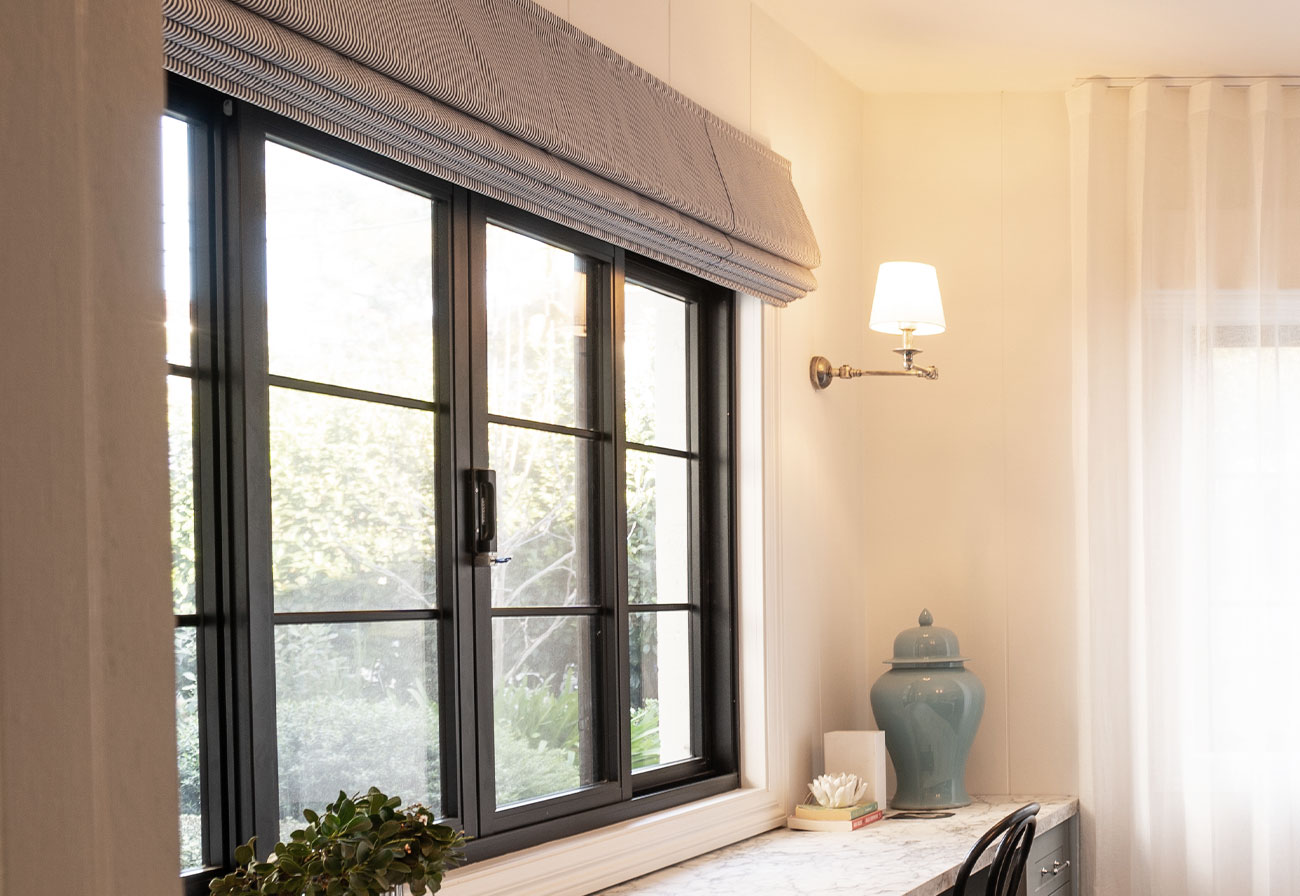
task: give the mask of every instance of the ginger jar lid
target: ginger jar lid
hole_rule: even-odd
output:
[[[947,666],[965,662],[968,658],[960,655],[958,638],[950,629],[934,626],[932,615],[928,609],[923,609],[918,619],[918,626],[901,631],[894,640],[894,656],[887,662],[897,666],[911,667],[922,666]]]

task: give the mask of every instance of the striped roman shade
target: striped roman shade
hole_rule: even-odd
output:
[[[790,163],[530,0],[163,0],[167,69],[472,189],[779,305],[806,294],[816,283],[809,270],[820,262],[816,242],[791,180]]]

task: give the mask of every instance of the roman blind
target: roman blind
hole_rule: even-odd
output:
[[[820,262],[816,241],[794,187],[787,161],[531,0],[164,0],[165,65],[169,70],[438,176],[777,305],[801,297],[816,286],[810,270]]]

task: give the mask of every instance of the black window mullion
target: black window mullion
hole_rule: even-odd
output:
[[[444,619],[446,615],[444,611],[435,609],[376,610],[305,611],[301,612],[277,612],[273,614],[274,625],[346,624],[398,621],[435,621]]]
[[[488,424],[501,424],[517,428],[570,436],[577,438],[603,438],[603,432],[597,428],[576,427],[490,413],[486,415]]]
[[[463,215],[454,218],[454,205],[464,212],[464,191],[433,201],[433,296],[433,366],[434,398],[438,408],[433,447],[438,454],[437,488],[438,674],[438,750],[443,818],[464,829],[465,817],[461,743],[458,724],[467,704],[459,699],[461,642],[459,635],[460,606],[456,599],[460,591],[458,553],[458,477],[455,473],[461,453],[458,417],[458,397],[455,393],[456,324],[451,309],[457,289],[452,246],[463,246]]]
[[[248,648],[248,713],[250,753],[247,767],[252,780],[252,820],[261,856],[270,852],[279,838],[279,806],[277,745],[273,574],[270,541],[272,523],[270,471],[265,172],[266,118],[253,107],[240,105],[238,126],[239,206],[237,242],[240,260],[238,296],[232,296],[231,310],[240,320],[232,322],[232,381],[238,384],[244,461],[243,498],[246,583],[242,609]]]
[[[626,639],[625,563],[619,564],[619,500],[622,493],[622,462],[618,445],[621,427],[621,399],[617,392],[621,349],[616,334],[621,315],[624,250],[615,249],[612,263],[592,265],[588,275],[589,343],[592,356],[587,367],[588,404],[596,427],[603,435],[592,454],[598,466],[591,478],[590,502],[591,576],[600,613],[593,635],[594,650],[592,668],[596,742],[592,753],[597,765],[596,780],[617,783],[621,800],[630,796],[624,778],[628,736],[621,721],[627,701],[627,688],[619,672],[627,666],[619,647]]]
[[[693,612],[699,609],[697,603],[642,603],[629,605],[630,614],[668,612]]]
[[[627,442],[625,446],[628,450],[671,457],[675,457],[686,460],[694,460],[698,455],[695,451],[667,448],[655,445],[649,445],[631,442]]]
[[[611,447],[611,517],[605,528],[613,540],[614,578],[610,592],[613,597],[614,642],[612,651],[615,661],[613,676],[617,697],[612,718],[616,732],[620,790],[624,800],[632,799],[634,788],[631,767],[631,709],[629,583],[629,566],[627,550],[626,393],[624,351],[626,337],[624,309],[626,253],[619,250],[614,273],[611,325],[612,367],[609,372],[612,432]]]
[[[473,624],[472,687],[475,724],[473,730],[464,733],[474,751],[477,773],[472,785],[475,789],[473,801],[478,808],[473,823],[480,837],[491,830],[496,807],[492,645],[491,568],[472,564],[476,550],[472,528],[476,518],[474,490],[469,481],[471,468],[488,468],[490,463],[487,404],[488,386],[486,287],[487,264],[486,235],[487,218],[485,204],[479,197],[472,197],[468,203],[467,242],[468,291],[464,300],[467,307],[461,318],[468,321],[467,356],[456,366],[468,394],[469,450],[467,466],[455,472],[464,492],[461,530],[465,548],[459,556],[459,566],[468,567],[466,578],[471,582],[468,610]]]
[[[597,605],[574,605],[565,607],[547,606],[517,606],[492,608],[490,612],[493,619],[520,618],[543,618],[568,616],[577,617],[596,618],[606,615],[607,611],[604,607]]]
[[[223,460],[213,411],[219,400],[214,369],[215,313],[222,257],[216,237],[222,230],[222,206],[218,194],[222,148],[221,130],[210,123],[210,117],[200,114],[189,119],[191,246],[191,371],[195,470],[194,525],[197,568],[196,572],[197,650],[198,657],[202,819],[204,873],[186,876],[185,893],[208,891],[206,885],[233,850],[234,814],[226,796],[236,748],[224,723],[229,695],[225,682],[228,641],[216,621],[225,617],[225,606],[221,557],[223,542],[212,520],[222,518],[219,470]],[[193,111],[202,112],[210,103],[198,103]]]
[[[268,374],[267,381],[270,386],[321,395],[362,401],[389,406],[437,412],[441,409],[439,403],[392,394],[375,392],[331,384],[272,374]]]
[[[194,336],[191,349],[195,375],[195,417],[197,494],[195,506],[199,561],[199,611],[202,621],[199,644],[202,706],[200,738],[203,768],[205,859],[211,870],[197,879],[186,879],[186,894],[207,892],[206,882],[230,864],[238,838],[252,836],[241,811],[250,804],[247,777],[240,774],[240,762],[245,752],[235,720],[240,701],[233,679],[242,655],[237,652],[232,623],[235,614],[233,565],[239,557],[232,541],[230,487],[233,464],[229,422],[229,389],[222,376],[226,321],[223,312],[233,260],[224,241],[230,212],[237,200],[228,202],[230,136],[217,99],[202,102],[203,117],[191,133],[192,173],[192,267]],[[181,88],[179,97],[188,107],[191,97]]]
[[[713,774],[735,774],[738,770],[736,608],[734,568],[735,546],[735,430],[733,425],[735,340],[733,304],[722,299],[720,288],[701,284],[702,296],[697,308],[694,392],[698,395],[699,449],[698,467],[699,525],[700,648],[697,653],[701,677],[698,685],[704,697],[703,755],[708,757]]]
[[[469,524],[472,496],[466,473],[475,463],[475,383],[485,372],[474,367],[471,339],[474,328],[471,298],[472,258],[481,257],[483,243],[472,236],[468,193],[459,189],[454,192],[451,226],[447,227],[450,292],[445,320],[449,321],[450,342],[437,358],[440,390],[450,398],[449,413],[439,434],[439,447],[444,450],[444,482],[440,546],[444,551],[443,573],[456,587],[446,593],[454,604],[453,625],[446,631],[454,646],[444,654],[454,662],[454,669],[444,678],[444,697],[456,710],[455,725],[449,725],[443,742],[455,741],[445,764],[448,790],[456,795],[455,817],[470,837],[480,836],[481,795],[478,788],[482,756],[478,742],[481,715],[475,673],[479,665],[476,629],[476,572],[470,561],[474,549]]]
[[[691,750],[693,756],[701,757],[709,755],[705,744],[706,706],[712,689],[706,686],[704,615],[702,611],[703,592],[701,568],[704,548],[701,522],[706,510],[701,490],[702,483],[700,455],[701,421],[702,359],[700,331],[700,301],[689,302],[687,318],[687,362],[689,366],[687,378],[688,444],[693,457],[687,464],[688,474],[689,541],[688,572],[689,601],[695,609],[689,615],[691,718]]]

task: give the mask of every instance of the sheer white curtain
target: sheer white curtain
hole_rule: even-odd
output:
[[[1082,755],[1085,853],[1093,872],[1084,892],[1103,894],[1300,894],[1300,426],[1300,90],[1278,79],[1245,84],[1206,80],[1189,86],[1147,81],[1129,89],[1089,82],[1069,94],[1072,142],[1077,496],[1079,509]]]

